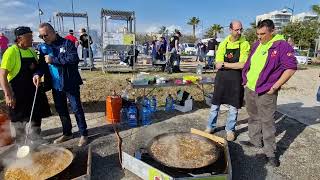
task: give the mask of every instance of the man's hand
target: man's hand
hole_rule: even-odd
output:
[[[278,90],[278,88],[272,87],[271,87],[269,91],[266,93],[271,95],[277,92]]]
[[[40,82],[40,76],[38,75],[34,75],[33,78],[33,82],[36,87],[38,87]]]
[[[217,63],[216,64],[216,69],[222,69],[222,67],[223,63],[219,62]]]
[[[46,63],[51,64],[52,62],[52,58],[48,55],[43,56],[45,57],[45,59]]]
[[[15,108],[16,102],[12,95],[13,94],[7,94],[9,95],[5,95],[5,97],[6,105],[10,108],[14,109]]]

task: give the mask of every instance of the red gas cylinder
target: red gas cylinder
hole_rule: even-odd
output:
[[[113,96],[107,96],[106,101],[106,120],[108,124],[115,124],[120,122],[120,113],[122,106],[122,100],[121,96],[115,95],[111,95]]]
[[[12,143],[12,140],[10,128],[10,124],[9,119],[7,114],[1,113],[0,114],[0,147],[2,147],[8,145]]]

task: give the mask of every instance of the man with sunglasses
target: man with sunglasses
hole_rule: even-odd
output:
[[[275,115],[277,104],[277,100],[278,92],[282,85],[288,81],[297,69],[297,62],[294,55],[294,51],[290,44],[286,42],[283,36],[275,33],[275,26],[272,20],[268,19],[258,22],[257,29],[257,33],[258,41],[253,46],[248,59],[243,69],[242,75],[243,79],[243,85],[245,85],[245,94],[246,108],[249,115],[248,125],[248,129],[250,141],[240,141],[241,144],[251,147],[262,148],[262,147],[269,166],[276,167],[280,165],[279,160],[275,153],[276,149],[275,132],[276,134],[275,121]]]
[[[60,143],[68,140],[72,138],[72,126],[67,104],[67,99],[70,101],[71,108],[74,113],[81,136],[79,141],[78,146],[84,146],[87,142],[87,126],[82,105],[80,98],[80,85],[83,83],[80,75],[78,71],[78,67],[79,59],[75,45],[70,41],[61,37],[57,34],[52,26],[48,23],[43,23],[39,25],[39,33],[41,38],[45,41],[46,47],[40,49],[40,58],[44,58],[47,63],[48,64],[52,80],[52,92],[56,110],[60,117],[62,123],[63,131],[63,135],[54,141],[54,143]],[[47,52],[43,52],[46,48]]]
[[[215,131],[218,114],[221,104],[227,104],[229,107],[229,112],[225,128],[226,132],[226,139],[229,141],[233,141],[235,138],[235,132],[234,134],[238,113],[238,109],[242,107],[243,101],[243,90],[241,72],[245,62],[247,59],[250,48],[248,41],[246,41],[244,37],[241,36],[242,30],[242,25],[240,21],[236,20],[231,22],[229,27],[230,35],[225,38],[220,44],[217,51],[216,56],[216,67],[218,70],[216,75],[215,82],[214,93],[207,126],[205,131],[209,133],[213,133]]]

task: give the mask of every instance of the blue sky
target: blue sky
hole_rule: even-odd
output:
[[[200,18],[201,22],[197,29],[197,33],[213,24],[219,24],[226,27],[232,19],[238,19],[242,21],[245,27],[248,27],[250,22],[255,21],[255,16],[275,10],[280,10],[287,6],[292,8],[294,3],[294,14],[310,11],[311,4],[320,4],[318,0],[239,0],[235,1],[229,0],[182,0],[178,1],[170,0],[160,0],[156,1],[148,0],[73,0],[75,12],[88,12],[89,16],[89,22],[92,29],[100,29],[100,14],[101,8],[120,10],[135,10],[137,19],[137,32],[155,31],[162,25],[172,28],[177,28],[186,34],[191,33],[191,26],[187,25],[186,23],[190,17],[195,16]],[[25,25],[37,27],[39,21],[37,7],[38,0],[0,0],[0,27],[15,27],[19,25]],[[71,11],[71,0],[40,0],[40,6],[44,13],[41,17],[43,21],[47,21],[54,12],[58,11],[62,12]],[[76,20],[76,30],[85,25],[85,21],[81,20]],[[72,28],[72,18],[65,20],[66,29]]]

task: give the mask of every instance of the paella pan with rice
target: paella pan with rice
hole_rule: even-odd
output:
[[[56,175],[61,172],[70,165],[73,159],[73,154],[68,150],[64,148],[58,147],[43,147],[36,150],[30,154],[30,156],[23,159],[17,159],[5,168],[4,176],[4,180],[38,180],[47,179]]]

